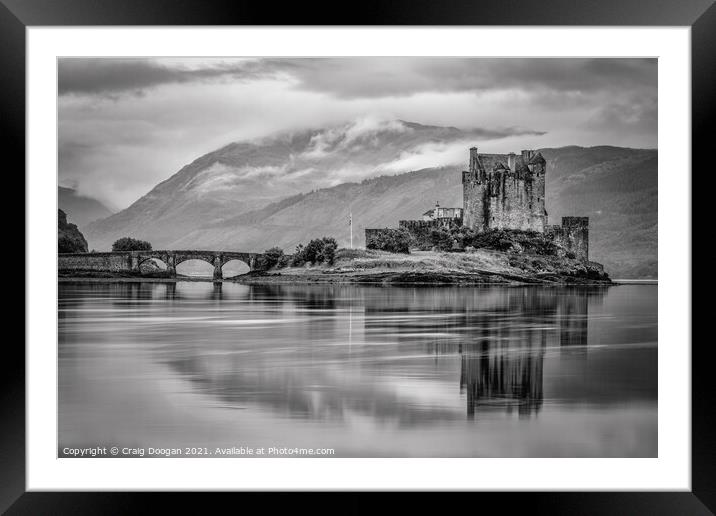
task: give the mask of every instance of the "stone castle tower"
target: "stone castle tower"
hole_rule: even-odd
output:
[[[514,153],[506,154],[478,154],[476,146],[470,149],[469,170],[462,173],[463,193],[463,225],[482,232],[491,229],[512,229],[544,233],[547,225],[547,213],[545,209],[545,184],[546,162],[542,155],[532,150],[523,150],[519,156]]]

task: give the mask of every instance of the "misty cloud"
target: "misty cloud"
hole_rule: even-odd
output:
[[[124,208],[201,155],[235,142],[252,142],[316,130],[308,146],[304,145],[285,169],[235,166],[230,171],[277,184],[295,181],[305,191],[327,184],[361,179],[380,173],[395,173],[464,159],[455,142],[477,144],[487,152],[502,152],[531,147],[611,145],[655,148],[657,141],[657,61],[653,59],[538,59],[428,58],[155,58],[65,58],[58,60],[59,183],[76,187],[79,193]],[[441,127],[443,138],[433,138],[431,144],[419,149],[406,145],[400,159],[391,158],[378,167],[352,162],[348,151],[366,150],[380,154],[375,135],[383,131],[400,146],[414,129],[410,122]],[[233,183],[228,170],[217,174],[215,188],[224,190]],[[321,159],[335,160],[335,166],[328,175],[312,162]],[[465,141],[449,135],[456,130]]]
[[[643,99],[631,99],[624,102],[610,103],[598,109],[595,114],[586,121],[584,126],[593,130],[603,130],[613,127],[631,127],[635,130],[650,131],[656,133],[658,121],[658,112],[656,98],[647,98]]]
[[[158,60],[134,58],[111,59],[105,58],[61,58],[58,65],[58,91],[60,95],[80,94],[101,95],[114,95],[123,93],[144,94],[144,90],[166,84],[200,82],[219,79],[248,80],[270,77],[275,73],[271,67],[265,67],[262,62],[254,60],[246,60],[227,62],[218,60],[210,65],[194,68],[185,66],[165,64]]]
[[[576,92],[589,92],[633,87],[651,89],[656,87],[657,64],[655,59],[590,59],[510,58],[496,59],[474,58],[402,58],[341,58],[301,59],[292,61],[291,71],[300,81],[300,87],[313,91],[327,92],[344,98],[355,98],[408,95],[429,91],[448,92],[516,89],[537,93],[541,91]]]

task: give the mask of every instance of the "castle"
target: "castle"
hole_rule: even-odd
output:
[[[449,229],[464,226],[478,232],[500,229],[540,232],[559,245],[568,256],[585,261],[589,261],[589,221],[588,217],[562,217],[562,225],[549,225],[545,196],[547,164],[542,154],[533,150],[524,150],[519,154],[479,154],[476,146],[470,149],[468,170],[462,172],[463,208],[441,208],[437,202],[435,208],[423,214],[422,220],[399,220],[399,228],[409,232],[415,244],[419,247],[429,246],[432,231],[439,229]],[[396,230],[382,229],[366,229],[366,244],[369,248],[381,232]]]

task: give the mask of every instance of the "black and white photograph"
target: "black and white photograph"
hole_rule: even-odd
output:
[[[70,57],[57,59],[58,220],[58,458],[240,457],[599,457],[658,457],[658,305],[657,58],[249,57],[164,58]]]

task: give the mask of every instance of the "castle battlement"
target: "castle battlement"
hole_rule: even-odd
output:
[[[562,217],[562,227],[566,227],[573,228],[577,229],[588,228],[589,224],[589,217],[564,216],[566,217]]]
[[[463,172],[463,183],[469,182],[484,183],[489,181],[491,177],[499,174],[518,179],[533,179],[544,175],[546,163],[541,153],[537,153],[533,150],[522,150],[519,155],[515,153],[503,154],[478,154],[477,147],[471,147],[470,151],[469,170]]]

